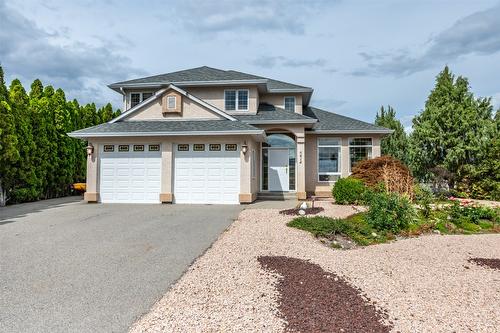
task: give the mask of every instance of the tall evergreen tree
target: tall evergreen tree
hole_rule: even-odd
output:
[[[28,201],[54,197],[69,194],[70,183],[85,181],[86,173],[86,161],[85,142],[67,136],[68,132],[108,121],[119,114],[120,110],[114,111],[110,103],[97,111],[94,103],[81,106],[76,100],[67,101],[63,90],[59,89],[55,90],[50,85],[44,88],[40,80],[35,80],[28,95],[22,86],[20,80],[13,80],[8,90],[4,81],[3,70],[0,66],[0,206],[5,205],[8,199],[12,202]]]
[[[15,167],[19,158],[18,144],[14,119],[8,101],[8,92],[5,84],[3,68],[0,65],[0,207],[5,206],[9,198],[11,189],[15,183],[17,171]]]
[[[492,107],[489,99],[480,98],[476,100],[470,91],[468,80],[460,76],[456,79],[447,66],[436,78],[436,83],[427,100],[423,111],[413,119],[413,131],[411,137],[411,156],[414,173],[422,179],[429,178],[433,169],[439,167],[447,171],[449,185],[453,188],[457,181],[461,181],[470,171],[471,167],[477,163],[480,152],[491,139],[491,125]]]
[[[12,81],[9,89],[9,98],[10,104],[14,118],[16,129],[16,133],[18,140],[18,149],[20,156],[16,166],[17,174],[17,179],[12,194],[14,201],[26,201],[33,200],[37,195],[35,191],[38,183],[34,169],[33,153],[36,148],[33,138],[33,134],[31,120],[29,110],[29,98],[20,81],[16,79]]]
[[[112,105],[109,103],[104,106],[105,107],[100,108],[98,112],[99,120],[100,123],[104,123],[109,121],[114,118],[112,117],[114,116],[113,111]]]
[[[404,128],[400,121],[396,117],[396,112],[389,104],[386,110],[382,105],[380,111],[376,113],[375,124],[381,126],[394,130],[393,133],[383,138],[381,142],[381,151],[383,155],[390,155],[400,160],[406,164],[409,162],[408,139],[407,135],[404,130]]]

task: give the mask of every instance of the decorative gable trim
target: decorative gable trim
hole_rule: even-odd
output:
[[[191,100],[226,119],[233,121],[238,120],[221,110],[197,97],[178,87],[172,84],[169,85],[169,86],[156,92],[153,96],[147,99],[130,109],[126,111],[119,116],[115,118],[107,123],[114,123],[130,116],[138,111],[145,106],[148,105],[162,97],[164,93],[170,90],[174,90],[181,95]]]

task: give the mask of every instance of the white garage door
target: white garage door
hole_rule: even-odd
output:
[[[128,145],[104,145],[101,150],[100,167],[100,200],[104,203],[159,203],[159,197],[161,186],[161,158],[160,145],[156,144],[132,144]]]
[[[174,185],[174,199],[176,203],[226,204],[239,204],[240,180],[240,163],[239,150],[237,144],[181,144],[175,146]]]

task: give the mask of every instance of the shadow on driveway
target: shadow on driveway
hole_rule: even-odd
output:
[[[71,196],[59,198],[43,200],[33,202],[10,205],[4,207],[0,207],[0,225],[11,223],[16,221],[10,219],[20,218],[18,217],[24,217],[29,214],[39,212],[48,209],[59,207],[66,204],[71,203],[78,202],[83,200],[83,196],[77,195],[79,196]]]

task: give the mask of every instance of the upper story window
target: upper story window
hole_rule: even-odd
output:
[[[137,105],[141,102],[141,93],[131,93],[130,104],[131,102],[131,107],[133,107]]]
[[[143,101],[151,97],[154,94],[151,92],[138,92],[136,93],[131,93],[130,96],[130,106],[131,108],[134,107],[139,104]]]
[[[249,92],[246,88],[242,90],[225,90],[224,94],[225,104],[225,111],[248,111],[249,99]]]
[[[176,107],[176,96],[167,96],[167,108],[170,109],[175,109]]]
[[[284,97],[284,108],[286,111],[295,112],[295,108],[296,100],[294,96],[288,96]]]
[[[350,138],[349,141],[350,166],[350,170],[352,170],[352,167],[359,161],[368,159],[372,158],[372,138]]]

